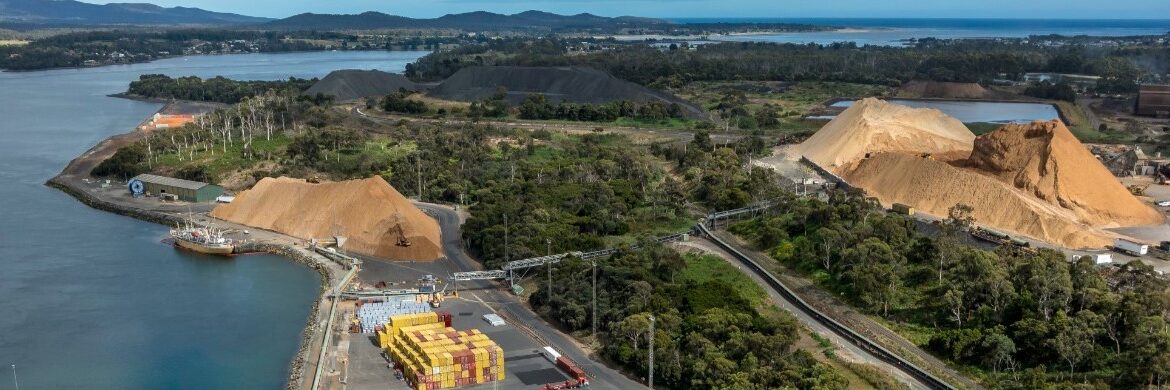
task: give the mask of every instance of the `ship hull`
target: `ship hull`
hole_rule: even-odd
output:
[[[180,239],[175,239],[175,245],[181,248],[201,253],[216,255],[230,255],[234,252],[234,247],[230,245],[219,245],[211,246],[187,241]]]

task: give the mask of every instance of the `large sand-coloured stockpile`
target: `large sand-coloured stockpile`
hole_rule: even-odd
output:
[[[977,138],[974,149],[967,162],[968,166],[995,177],[1042,200],[1076,212],[1079,218],[1094,226],[1109,227],[1163,223],[1164,218],[1160,213],[1133,196],[1089,151],[1059,120],[1026,124],[1011,124]]]
[[[970,151],[975,135],[959,121],[935,109],[914,108],[893,104],[874,98],[868,98],[857,102],[843,112],[795,149],[797,153],[825,168],[831,169],[862,158],[868,153],[895,151],[932,154]]]
[[[1115,235],[1102,229],[1114,227],[1162,223],[1164,219],[1158,212],[1134,197],[1115,179],[1059,121],[1008,125],[967,142],[958,142],[961,133],[947,121],[928,111],[891,108],[888,103],[863,101],[847,110],[798,148],[809,159],[832,171],[854,186],[862,188],[885,204],[902,203],[911,205],[926,213],[943,217],[953,205],[960,203],[972,206],[977,224],[1001,229],[1073,248],[1101,247],[1110,244]]]
[[[338,235],[348,237],[343,249],[357,253],[393,260],[433,260],[443,256],[438,223],[415,207],[383,179],[377,176],[369,179],[315,184],[292,178],[264,178],[251,189],[239,194],[232,203],[219,206],[211,212],[212,217],[259,228],[275,231],[303,239],[323,239]],[[410,246],[401,245],[399,237],[405,237]]]
[[[938,216],[946,216],[949,208],[959,203],[972,206],[976,224],[1017,233],[1074,248],[1100,247],[1110,243],[1109,234],[1103,230],[1079,223],[1074,212],[1043,201],[978,171],[958,168],[949,163],[903,153],[888,152],[877,154],[868,159],[858,161],[840,172],[841,177],[852,185],[865,189],[869,195],[877,197],[883,204],[901,203],[911,205],[921,211]]]

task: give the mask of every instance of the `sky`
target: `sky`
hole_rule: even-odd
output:
[[[406,16],[431,18],[448,14],[483,10],[500,13],[514,13],[529,10],[539,10],[564,14],[587,12],[604,16],[619,16],[626,15],[671,18],[702,17],[817,17],[924,18],[1129,19],[1170,18],[1170,0],[861,0],[575,0],[553,1],[510,0],[248,0],[134,0],[166,6],[182,6],[203,8],[208,10],[278,18],[306,12],[325,13],[356,13],[374,11]],[[93,3],[106,3],[111,1],[82,0]]]

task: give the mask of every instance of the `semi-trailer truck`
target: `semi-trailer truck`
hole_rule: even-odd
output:
[[[1114,249],[1126,253],[1137,256],[1146,255],[1149,250],[1149,246],[1147,245],[1124,239],[1116,239],[1114,245]]]

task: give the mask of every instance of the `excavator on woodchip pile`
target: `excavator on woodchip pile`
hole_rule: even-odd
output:
[[[411,246],[411,242],[405,235],[404,230],[402,227],[402,223],[403,219],[401,214],[397,213],[394,215],[395,225],[392,229],[397,235],[397,240],[396,245],[404,247],[408,247]]]

